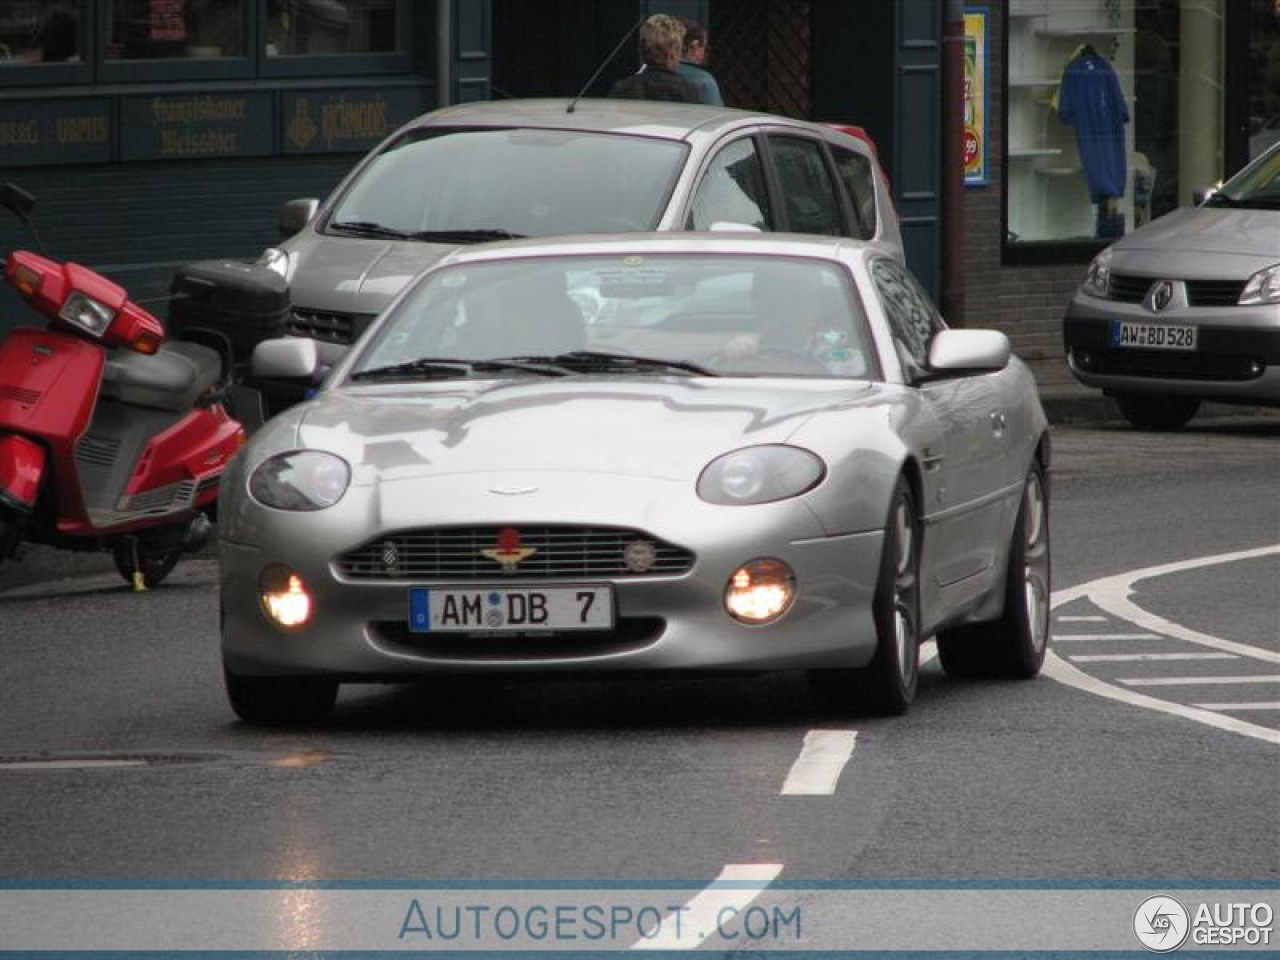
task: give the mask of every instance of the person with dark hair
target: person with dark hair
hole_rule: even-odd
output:
[[[639,72],[621,79],[614,84],[607,95],[612,98],[641,99],[695,103],[702,102],[699,90],[695,84],[679,74],[677,69],[683,47],[683,28],[676,18],[663,14],[656,14],[646,19],[640,28],[638,45],[642,66]]]
[[[705,66],[708,49],[708,35],[704,27],[693,19],[681,18],[684,33],[682,55],[678,65],[679,74],[693,82],[699,90],[701,102],[722,107],[724,103],[718,83],[714,76]]]
[[[52,7],[41,20],[32,39],[30,59],[42,62],[62,62],[76,59],[78,48],[78,28],[75,13],[69,8],[60,4]]]

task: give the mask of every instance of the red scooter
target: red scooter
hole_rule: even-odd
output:
[[[2,276],[33,309],[48,320],[48,327],[18,326],[0,344],[0,560],[15,557],[24,542],[82,551],[110,551],[122,576],[138,590],[158,584],[171,572],[183,552],[199,550],[209,535],[222,469],[243,443],[245,433],[221,403],[223,362],[217,351],[201,343],[167,342],[163,322],[129,299],[123,288],[86,267],[19,250],[7,257]],[[15,213],[37,238],[28,216],[34,199],[11,184],[0,188],[0,204]]]

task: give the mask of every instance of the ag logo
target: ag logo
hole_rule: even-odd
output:
[[[1144,947],[1154,952],[1169,952],[1181,946],[1189,933],[1190,919],[1188,913],[1179,901],[1171,897],[1159,895],[1148,898],[1139,905],[1133,917],[1134,932]]]

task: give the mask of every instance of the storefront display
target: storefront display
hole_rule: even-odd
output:
[[[1008,10],[1007,151],[1007,245],[1105,243],[1190,200],[1193,190],[1221,177],[1223,0],[1011,0]]]

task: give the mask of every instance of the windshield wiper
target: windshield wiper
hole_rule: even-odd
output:
[[[657,370],[682,372],[702,376],[719,376],[716,373],[702,366],[685,361],[597,351],[574,351],[549,358],[551,362],[559,364],[580,364],[587,367],[615,371],[629,370],[649,372]]]
[[[339,221],[328,224],[330,230],[354,236],[384,239],[409,239],[411,235],[403,231],[370,221]]]
[[[502,229],[452,229],[448,230],[429,230],[417,231],[404,235],[409,239],[421,241],[463,244],[478,243],[508,239],[519,239],[526,236]]]
[[[555,365],[551,358],[518,358],[471,361],[453,358],[424,357],[389,365],[358,371],[351,375],[351,379],[356,381],[410,379],[445,379],[463,377],[479,372],[521,371],[544,376],[567,376],[570,371]]]

